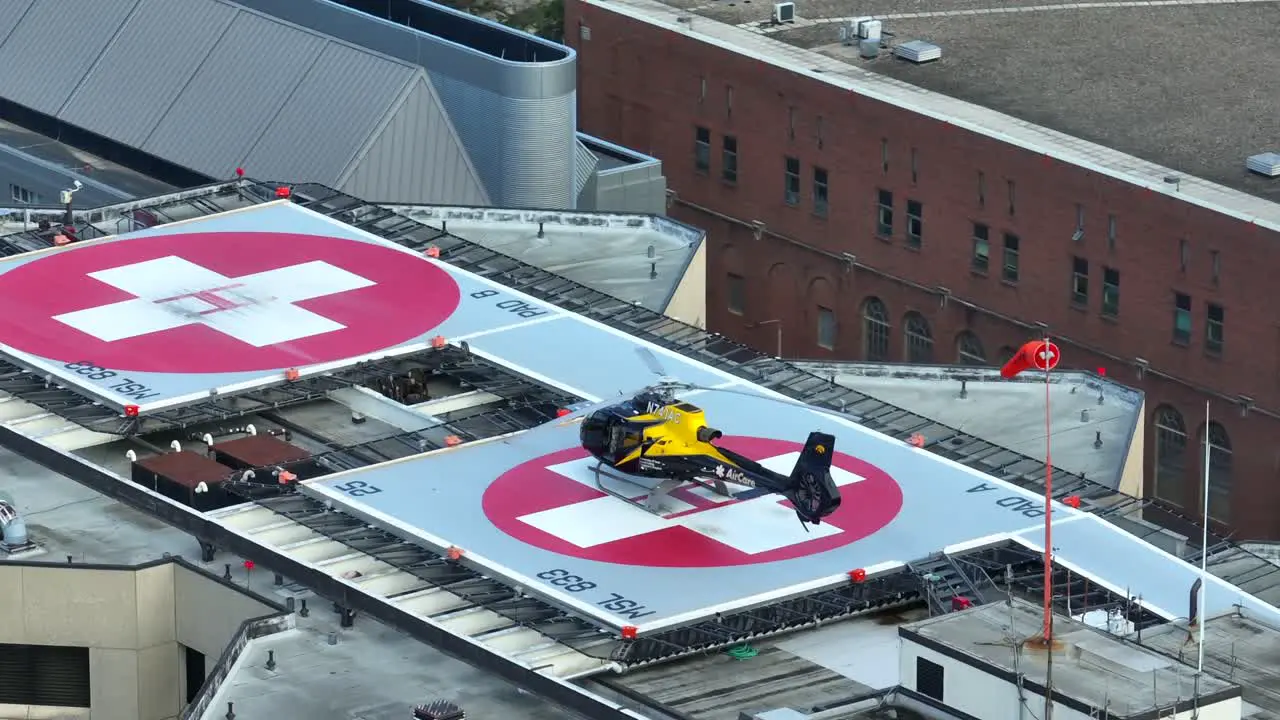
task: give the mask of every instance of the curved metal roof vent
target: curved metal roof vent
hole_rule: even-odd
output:
[[[24,521],[14,505],[5,501],[0,501],[0,539],[7,550],[21,548],[30,544]]]

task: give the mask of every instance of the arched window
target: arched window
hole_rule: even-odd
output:
[[[1155,459],[1153,478],[1155,485],[1151,494],[1159,498],[1182,506],[1186,502],[1185,483],[1187,440],[1186,428],[1182,417],[1178,411],[1168,406],[1160,406],[1155,410],[1153,422],[1155,439],[1154,455]]]
[[[1212,519],[1225,523],[1230,520],[1230,500],[1232,481],[1232,451],[1229,437],[1224,427],[1215,421],[1208,424],[1209,458],[1209,514]],[[1204,433],[1202,429],[1200,440],[1204,442]],[[1203,455],[1204,445],[1200,444],[1200,450]]]
[[[928,321],[920,314],[913,311],[906,314],[904,318],[906,353],[906,361],[910,363],[933,363],[933,340],[931,331]]]
[[[965,365],[974,365],[983,366],[988,364],[981,341],[972,331],[963,331],[957,338],[956,343],[957,347],[958,363]]]
[[[875,362],[884,362],[889,360],[890,325],[888,312],[883,302],[875,297],[868,297],[863,304],[863,320],[864,334],[863,343],[865,360]]]

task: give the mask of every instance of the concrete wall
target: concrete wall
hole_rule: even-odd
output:
[[[1044,702],[1043,695],[1036,697],[1033,691],[1027,690],[1029,708],[1022,708],[1016,685],[981,670],[904,639],[901,643],[900,664],[901,685],[918,693],[916,668],[917,658],[922,657],[944,667],[944,695],[942,702],[952,708],[976,718],[988,719],[1025,717],[1029,715],[1040,716]],[[1241,720],[1242,700],[1237,697],[1199,708],[1198,720]],[[1054,720],[1097,720],[1074,708],[1055,701],[1053,711]],[[1172,720],[1192,720],[1192,711],[1164,716]]]
[[[619,168],[598,172],[594,179],[595,190],[591,208],[578,208],[601,211],[659,215],[666,215],[666,181],[660,163],[648,163],[629,167]]]
[[[1127,456],[1124,462],[1118,491],[1137,498],[1145,497],[1145,430],[1147,426],[1145,419],[1147,415],[1145,398],[1139,409],[1139,419],[1132,435]]]
[[[697,248],[664,313],[666,316],[706,329],[706,243],[702,242]]]
[[[135,568],[66,565],[0,564],[0,643],[87,647],[89,651],[92,720],[166,720],[179,716],[186,697],[183,644],[204,654],[208,672],[246,620],[280,612],[277,608],[183,565],[170,562]],[[20,709],[0,707],[0,718],[20,715]]]

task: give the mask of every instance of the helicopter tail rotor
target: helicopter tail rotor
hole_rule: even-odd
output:
[[[841,505],[841,495],[831,476],[831,468],[835,439],[833,435],[819,432],[811,432],[790,476],[790,483],[783,495],[792,503],[801,521],[818,525],[821,519],[835,511]]]

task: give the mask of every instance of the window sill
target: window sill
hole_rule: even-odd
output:
[[[1216,361],[1221,360],[1222,354],[1222,349],[1220,348],[1217,349],[1205,348],[1204,353],[1206,357],[1212,360]]]
[[[1002,278],[1000,281],[1002,285],[1012,288],[1016,289],[1018,286],[1018,280],[1011,280],[1007,278]]]
[[[1118,324],[1119,322],[1118,314],[1113,314],[1105,312],[1101,312],[1099,316],[1102,321],[1114,324]]]
[[[703,169],[695,168],[695,175],[704,177],[708,177],[710,174],[709,168]]]
[[[907,250],[913,252],[919,253],[922,249],[922,245],[918,244],[912,244],[910,241],[902,246]]]
[[[1190,345],[1190,338],[1183,338],[1173,337],[1171,340],[1171,344],[1181,347],[1185,348]]]
[[[985,269],[970,266],[970,271],[971,275],[983,278],[989,278],[989,271]]]
[[[876,237],[879,240],[887,244],[892,244],[893,240],[892,236],[884,234],[877,232]]]
[[[721,178],[721,184],[729,188],[734,189],[738,186],[737,180],[733,180],[725,178]]]
[[[1083,313],[1088,313],[1087,301],[1083,302],[1073,299],[1069,302],[1069,306],[1072,310]]]
[[[824,221],[828,219],[828,212],[820,212],[816,210],[812,212],[812,216],[817,219]]]

